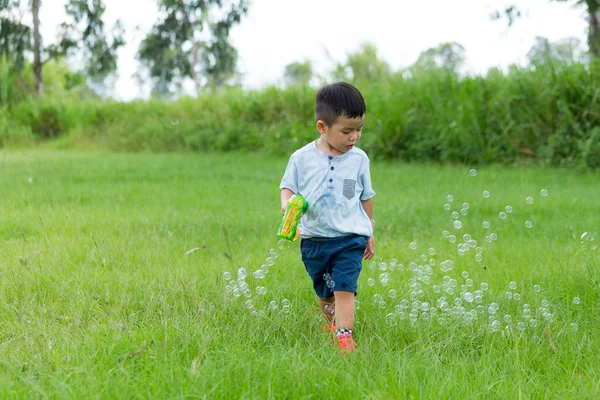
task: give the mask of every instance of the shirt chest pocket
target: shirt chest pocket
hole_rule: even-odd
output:
[[[356,181],[351,179],[344,179],[343,184],[343,190],[342,192],[343,196],[350,200],[354,198],[356,194]]]

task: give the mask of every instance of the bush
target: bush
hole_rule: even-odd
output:
[[[354,82],[367,100],[367,118],[361,145],[374,158],[478,164],[532,161],[558,165],[578,161],[592,168],[598,168],[598,150],[600,119],[600,60],[588,64],[570,64],[550,63],[530,68],[511,67],[506,73],[493,68],[484,76],[461,76],[444,69],[433,69],[410,76],[399,72],[379,82]],[[149,100],[124,103],[89,99],[85,101],[51,99],[38,102],[26,102],[12,108],[4,118],[9,120],[8,127],[24,127],[40,139],[49,139],[68,134],[81,136],[84,143],[93,142],[118,151],[260,151],[283,156],[318,136],[313,114],[316,89],[305,86],[282,89],[273,87],[250,91],[235,89],[172,101]]]

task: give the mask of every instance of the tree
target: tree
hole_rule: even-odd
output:
[[[294,62],[289,64],[285,67],[284,78],[287,86],[303,86],[308,85],[313,75],[312,62],[308,60],[302,62]]]
[[[44,93],[41,53],[41,45],[40,23],[39,16],[40,0],[31,0],[31,7],[33,19],[33,39],[34,45],[33,49],[34,55],[33,69],[35,78],[35,95],[40,96]]]
[[[243,15],[247,13],[248,7],[247,0],[158,0],[160,10],[162,14],[149,33],[143,40],[138,50],[137,58],[148,70],[153,86],[153,92],[163,95],[170,93],[174,85],[179,88],[186,79],[191,79],[199,91],[202,87],[217,88],[221,87],[235,75],[238,56],[237,50],[229,43],[229,34],[232,27],[240,22]]]
[[[416,73],[436,69],[441,69],[453,72],[457,72],[463,64],[466,57],[464,48],[461,44],[454,42],[441,43],[436,47],[431,48],[421,53],[418,59],[410,69],[412,73]]]
[[[103,18],[106,9],[103,0],[68,0],[65,7],[67,15],[71,17],[73,22],[62,24],[61,40],[55,51],[78,51],[83,54],[85,61],[85,74],[95,83],[102,83],[109,75],[114,74],[117,69],[117,50],[125,44],[123,37],[124,31],[121,22],[117,20],[111,32],[112,40],[108,39]]]
[[[85,72],[90,79],[95,82],[101,82],[109,75],[116,71],[117,49],[125,43],[122,38],[123,32],[119,22],[113,32],[112,44],[108,44],[102,19],[105,8],[102,0],[68,0],[66,7],[67,13],[74,21],[61,23],[61,32],[58,43],[45,46],[40,31],[40,22],[39,12],[43,0],[30,0],[29,4],[32,17],[32,28],[21,22],[24,10],[20,8],[21,0],[0,0],[0,9],[4,11],[0,18],[0,43],[1,51],[13,65],[13,69],[19,73],[25,64],[28,54],[33,53],[33,64],[35,93],[38,97],[44,93],[43,78],[43,67],[49,60],[56,60],[79,51],[83,54],[85,61]]]
[[[19,72],[25,64],[25,53],[31,50],[31,28],[22,22],[23,12],[19,7],[19,0],[0,0],[0,56],[3,56],[11,65],[14,72]]]
[[[364,43],[357,52],[348,54],[345,64],[338,64],[332,74],[334,79],[350,81],[365,81],[376,82],[385,80],[389,78],[391,74],[391,69],[388,63],[379,58],[376,47],[370,43]]]
[[[590,53],[595,57],[600,57],[600,25],[599,20],[600,4],[600,0],[551,0],[549,1],[562,2],[574,2],[575,5],[585,7],[588,17],[588,44]],[[503,14],[507,17],[508,25],[511,26],[517,19],[521,17],[521,13],[516,5],[511,5],[502,12],[496,12],[491,15],[492,19],[497,19],[501,18]]]
[[[578,38],[569,38],[557,41],[558,42],[550,42],[546,37],[536,37],[535,43],[527,54],[530,64],[534,65],[548,62],[549,61],[557,61],[567,63],[580,59],[581,55],[581,44]]]

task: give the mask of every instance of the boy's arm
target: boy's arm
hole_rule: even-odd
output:
[[[367,247],[364,253],[363,257],[368,260],[369,260],[374,256],[375,252],[374,232],[374,228],[375,222],[373,218],[373,202],[371,198],[367,200],[361,200],[362,206],[369,218],[372,225],[373,231],[373,235],[368,239],[367,243]]]
[[[284,215],[288,205],[290,199],[293,195],[295,193],[291,190],[287,188],[283,188],[280,195],[281,201],[281,210],[282,216]]]

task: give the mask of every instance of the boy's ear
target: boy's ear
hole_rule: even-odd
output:
[[[327,124],[323,121],[322,120],[318,120],[316,124],[316,126],[319,132],[322,134],[326,133]]]

